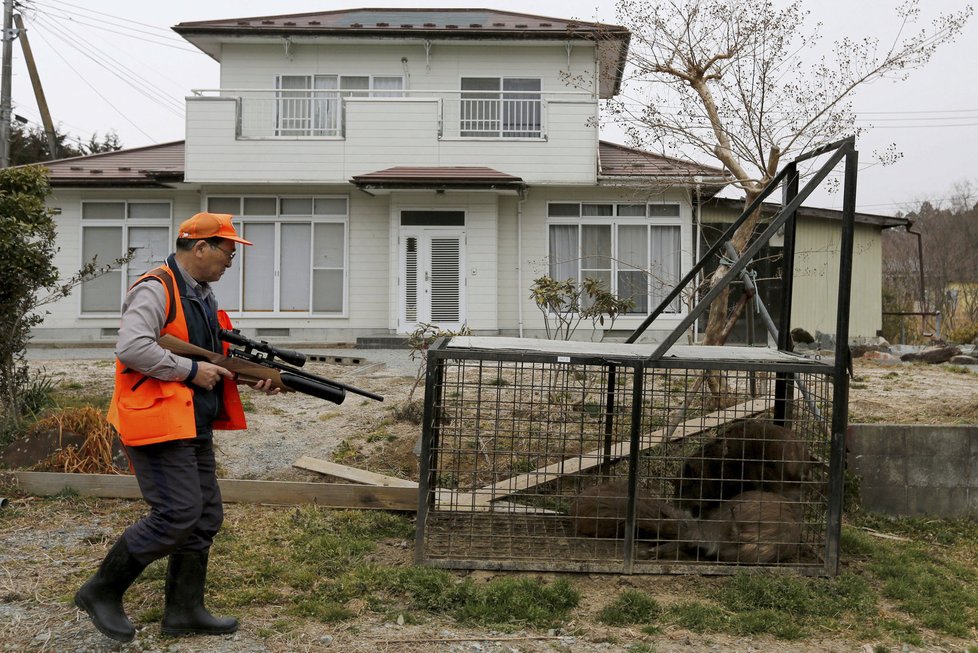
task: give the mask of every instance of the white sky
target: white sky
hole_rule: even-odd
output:
[[[62,130],[86,142],[92,133],[116,130],[126,148],[184,139],[183,98],[194,88],[217,88],[219,65],[168,29],[178,22],[319,11],[367,6],[400,7],[485,7],[557,17],[617,23],[614,0],[543,0],[530,5],[523,0],[392,0],[340,3],[323,0],[166,0],[160,3],[135,0],[15,0],[22,11],[52,117]],[[857,200],[860,211],[890,215],[926,198],[935,204],[950,196],[954,182],[978,181],[978,167],[973,160],[978,138],[978,21],[974,17],[954,44],[944,46],[925,69],[914,71],[905,82],[881,81],[861,89],[852,101],[861,119],[873,122],[873,130],[858,141],[861,163]],[[812,21],[824,22],[825,41],[843,35],[893,37],[898,24],[893,10],[897,0],[809,0]],[[40,117],[18,42],[14,44],[13,112],[39,124]],[[905,157],[893,166],[873,165],[873,151],[894,142]],[[964,0],[922,0],[924,18],[964,7]],[[820,194],[808,204],[841,208],[841,194]],[[610,128],[601,134],[607,140],[625,142],[619,131]]]

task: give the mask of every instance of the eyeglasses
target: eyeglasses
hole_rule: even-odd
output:
[[[211,247],[220,251],[226,255],[228,262],[233,261],[237,253],[236,251],[229,251],[217,245],[210,243],[206,243]]]

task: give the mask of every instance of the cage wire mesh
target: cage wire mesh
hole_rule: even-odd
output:
[[[825,573],[824,556],[829,529],[827,514],[832,385],[829,366],[685,360],[654,367],[641,360],[614,360],[577,353],[573,356],[442,348],[433,352],[429,365],[421,475],[421,498],[416,556],[419,562],[441,567],[643,573],[729,573],[742,565],[788,567],[803,573]]]

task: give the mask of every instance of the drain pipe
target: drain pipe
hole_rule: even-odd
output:
[[[920,310],[923,314],[927,312],[925,289],[925,278],[923,266],[922,233],[911,231],[913,224],[911,221],[906,227],[907,233],[915,236],[917,240],[918,256],[919,289],[920,295]],[[926,328],[926,315],[921,315],[922,322],[921,327],[922,336]],[[939,334],[939,317],[937,329]]]
[[[522,245],[522,227],[523,205],[526,193],[525,189],[520,189],[518,197],[516,217],[517,221],[517,289],[518,327],[518,336],[523,339],[524,333],[523,308],[523,268]]]

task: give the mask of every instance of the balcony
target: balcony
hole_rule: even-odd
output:
[[[455,91],[296,89],[222,89],[197,92],[187,99],[187,180],[206,181],[289,181],[348,182],[350,177],[393,166],[488,166],[529,180],[593,183],[596,167],[596,136],[597,100],[591,94],[578,92]]]
[[[312,90],[255,90],[224,89],[193,91],[197,97],[231,97],[237,100],[236,133],[240,139],[284,138],[345,138],[346,117],[352,104],[364,100],[430,101],[438,104],[439,138],[545,139],[549,104],[553,102],[596,103],[590,94],[579,92],[497,92],[378,90],[374,91]]]

